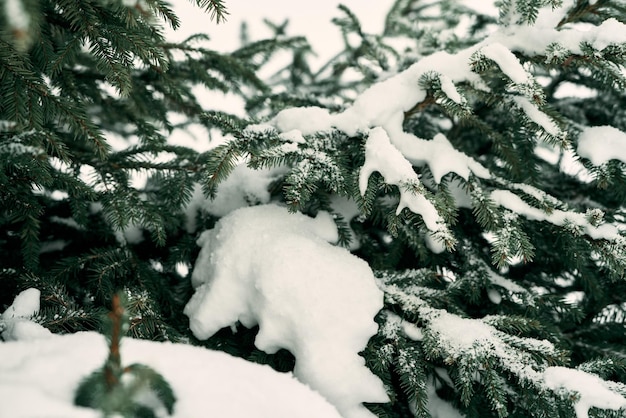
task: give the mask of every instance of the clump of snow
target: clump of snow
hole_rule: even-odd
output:
[[[550,12],[549,7],[543,7],[534,25],[515,26],[514,30],[508,29],[497,31],[490,36],[483,44],[494,41],[499,42],[513,51],[517,51],[532,55],[541,55],[547,47],[556,45],[572,54],[583,55],[581,45],[586,44],[600,51],[611,45],[618,45],[626,42],[626,26],[612,17],[595,26],[566,25],[559,28],[556,27],[571,7],[572,1],[563,1],[563,6]]]
[[[495,285],[499,286],[507,290],[512,293],[528,294],[528,291],[511,280],[503,277],[497,274],[487,267],[487,271],[489,276],[489,280]]]
[[[500,304],[502,300],[502,296],[498,290],[493,288],[491,288],[487,290],[487,295],[490,301],[495,304]]]
[[[51,241],[46,241],[41,243],[39,250],[39,254],[42,254],[50,252],[60,251],[64,249],[69,243],[69,242],[62,240],[55,240]]]
[[[381,128],[375,128],[370,131],[365,147],[365,162],[361,169],[359,179],[359,188],[362,195],[366,193],[367,183],[371,174],[376,171],[380,173],[388,184],[399,185],[404,182],[419,182],[417,175],[413,170],[412,166],[397,149],[392,147],[386,132]]]
[[[430,232],[423,237],[428,248],[435,253],[442,253],[446,248],[446,241],[453,243],[454,239],[444,221],[431,201],[421,191],[422,186],[417,175],[413,169],[412,165],[403,155],[398,148],[392,145],[385,129],[378,127],[370,130],[365,147],[365,162],[361,168],[359,175],[359,188],[362,195],[366,192],[369,178],[373,172],[379,172],[383,177],[386,183],[398,186],[400,193],[400,199],[396,211],[397,215],[406,207],[412,212],[421,216],[424,223]],[[423,141],[427,143],[435,143],[435,141]]]
[[[393,145],[397,148],[406,159],[416,166],[427,164],[431,172],[436,183],[440,183],[443,176],[449,173],[455,173],[467,181],[471,173],[481,178],[490,178],[491,175],[487,169],[472,158],[454,148],[445,135],[440,133],[435,135],[432,140],[421,139],[411,134],[402,132],[392,131],[388,128]]]
[[[589,159],[591,163],[597,166],[604,164],[613,159],[619,160],[626,163],[626,134],[620,130],[611,126],[598,126],[594,127],[588,127],[584,128],[578,139],[577,153],[582,157]]]
[[[122,245],[126,245],[127,243],[134,244],[138,244],[143,242],[144,238],[143,233],[143,229],[135,223],[131,223],[126,226],[120,232],[119,230],[115,231],[115,237]]]
[[[286,141],[298,144],[299,143],[304,143],[306,142],[301,131],[297,129],[295,129],[290,131],[282,133],[278,136],[282,139]]]
[[[589,418],[589,409],[593,407],[612,410],[626,409],[626,399],[619,394],[613,391],[607,386],[607,382],[592,374],[579,370],[562,367],[549,367],[544,372],[545,384],[550,388],[556,391],[563,389],[573,392],[577,392],[579,398],[575,401],[574,408],[578,418]]]
[[[462,414],[448,402],[440,398],[437,394],[435,384],[429,383],[426,388],[427,388],[427,394],[428,398],[427,407],[430,414],[431,418],[463,418],[466,417]]]
[[[211,200],[206,200],[203,207],[207,212],[215,216],[221,217],[234,210],[243,207],[251,205],[268,203],[270,199],[270,194],[268,190],[268,185],[277,179],[281,170],[279,169],[257,170],[252,170],[244,164],[239,164],[233,171],[226,180],[218,185],[217,193],[215,199]]]
[[[511,50],[499,43],[495,42],[484,47],[479,51],[486,57],[493,61],[499,66],[503,73],[507,75],[515,84],[527,84],[531,82],[532,76],[524,68],[517,57],[511,52]]]
[[[207,416],[230,418],[251,417],[302,418],[341,418],[337,410],[318,394],[295,379],[291,373],[277,373],[269,367],[251,363],[224,353],[181,344],[163,343],[124,338],[121,345],[121,357],[124,364],[140,363],[149,366],[162,375],[172,388],[176,397],[172,418]],[[38,417],[97,418],[102,414],[92,409],[72,405],[78,383],[104,364],[108,353],[107,344],[103,336],[93,332],[84,332],[74,334],[54,335],[43,341],[13,341],[0,344],[0,399],[0,417]]]
[[[390,311],[384,311],[385,317],[385,322],[381,330],[382,335],[390,339],[397,339],[399,330],[400,332],[401,330],[406,337],[414,341],[422,341],[424,337],[422,328],[421,328],[414,324],[403,319],[398,315]]]
[[[469,353],[479,347],[493,344],[494,338],[493,328],[482,321],[477,319],[464,318],[439,310],[433,315],[428,328],[441,342],[449,351],[455,357],[464,353]]]
[[[269,203],[270,199],[269,185],[280,177],[285,172],[283,168],[262,169],[254,170],[249,167],[244,163],[236,166],[227,178],[218,185],[215,199],[206,199],[199,184],[195,186],[190,202],[186,205],[186,230],[191,233],[196,230],[196,214],[199,209],[218,217],[224,216],[236,209],[253,205]]]
[[[31,317],[39,311],[40,307],[40,290],[33,288],[29,288],[19,293],[15,298],[11,306],[3,313],[2,318],[4,320],[16,318],[27,318]]]
[[[621,44],[626,43],[626,25],[614,18],[609,18],[593,29],[592,35],[588,39],[595,49],[602,50],[611,45]]]
[[[458,91],[451,78],[445,75],[441,74],[439,78],[441,85],[442,90],[450,99],[459,104],[463,104],[466,102],[465,100]]]
[[[34,288],[30,288],[23,291],[16,296],[12,304],[0,317],[0,335],[4,341],[12,341],[20,339],[25,340],[33,340],[42,338],[46,338],[52,335],[50,331],[38,324],[29,320],[40,310],[40,291]]]
[[[330,244],[338,239],[336,227],[330,215],[322,211],[315,219],[272,204],[239,209],[220,219],[215,228],[202,234],[197,243],[202,247],[192,274],[192,282],[196,290],[184,311],[190,319],[190,328],[197,338],[206,339],[222,328],[235,325],[239,320],[245,327],[260,326],[254,345],[271,354],[284,347],[296,357],[295,376],[322,394],[347,418],[373,417],[361,402],[387,402],[388,398],[381,381],[366,368],[364,359],[358,355],[378,329],[373,319],[383,305],[383,294],[376,286],[373,274],[368,265],[345,249]]]
[[[558,199],[542,190],[528,184],[524,183],[513,183],[509,185],[513,189],[520,190],[525,193],[533,197],[544,204],[555,207],[559,206],[560,202]]]
[[[418,327],[414,324],[403,320],[402,325],[402,329],[408,338],[414,341],[422,341],[424,337],[422,329]]]
[[[280,132],[288,132],[296,129],[300,131],[302,135],[308,135],[319,131],[323,131],[331,129],[332,119],[328,110],[318,107],[305,107],[303,108],[288,108],[278,113],[273,120],[273,123]]]

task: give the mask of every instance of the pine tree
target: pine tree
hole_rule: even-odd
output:
[[[207,35],[194,36],[180,43],[170,43],[164,36],[165,24],[176,30],[181,23],[167,2],[158,0],[138,1],[16,1],[7,2],[0,10],[0,144],[1,268],[2,306],[7,306],[18,290],[32,286],[42,290],[44,302],[39,321],[57,333],[98,328],[100,314],[109,310],[112,295],[123,288],[128,292],[131,321],[130,335],[154,339],[177,339],[182,334],[175,327],[185,295],[183,279],[175,267],[188,264],[195,247],[192,236],[182,233],[182,209],[190,197],[195,183],[200,179],[210,154],[168,143],[170,133],[197,124],[212,130],[213,126],[193,92],[195,85],[218,91],[264,90],[262,82],[238,58],[207,49]],[[197,0],[196,5],[208,12],[206,17],[220,23],[228,14],[220,0]]]
[[[214,190],[240,156],[254,169],[287,166],[287,171],[271,191],[292,210],[314,215],[321,210],[332,212],[340,233],[339,243],[349,247],[376,271],[379,286],[385,293],[385,307],[377,317],[380,329],[363,354],[369,367],[385,382],[392,402],[369,406],[379,416],[432,416],[505,417],[586,416],[589,407],[596,416],[621,416],[622,412],[601,409],[575,390],[565,390],[547,376],[562,366],[602,377],[611,390],[625,395],[624,313],[626,250],[624,236],[625,154],[608,152],[603,159],[587,148],[593,140],[596,148],[609,147],[606,136],[618,135],[623,150],[624,25],[626,11],[618,1],[499,1],[499,17],[483,14],[459,1],[397,0],[390,11],[382,35],[365,34],[356,16],[344,6],[335,23],[344,35],[345,50],[315,71],[302,58],[307,48],[293,48],[293,62],[268,81],[273,90],[249,101],[250,122],[240,121],[236,139],[216,149],[210,188]],[[341,209],[346,200],[358,207],[358,217]],[[232,337],[218,333],[213,344]]]
[[[192,267],[197,257],[196,232],[212,228],[223,214],[207,213],[189,205],[197,184],[206,196],[214,199],[242,161],[252,170],[276,169],[267,189],[271,199],[310,216],[325,210],[333,215],[341,244],[370,264],[386,302],[376,318],[379,329],[362,354],[368,367],[383,381],[391,402],[367,406],[376,416],[571,417],[602,416],[624,414],[573,390],[561,377],[604,379],[599,384],[607,393],[626,395],[626,352],[623,345],[626,311],[624,211],[626,192],[624,93],[626,8],[617,0],[498,0],[499,16],[485,14],[459,1],[397,0],[389,11],[382,34],[365,34],[356,16],[342,5],[334,22],[344,36],[345,49],[317,70],[308,63],[309,46],[304,38],[286,36],[287,23],[266,22],[276,32],[272,39],[251,42],[244,34],[242,48],[225,55],[206,48],[206,37],[199,35],[177,45],[166,41],[157,20],[177,28],[180,23],[165,1],[11,1],[0,13],[0,178],[1,236],[0,303],[7,306],[18,291],[31,286],[42,290],[42,310],[36,320],[56,333],[94,329],[116,290],[128,295],[129,335],[141,338],[187,342],[218,349],[285,371],[294,368],[294,356],[283,350],[270,355],[253,346],[258,328],[220,331],[206,341],[196,340],[182,311],[193,291],[183,267]],[[168,143],[168,134],[194,124],[219,130],[233,139],[204,153]],[[238,94],[246,100],[246,119],[201,107],[191,88],[197,85]],[[292,62],[264,81],[256,75],[278,49],[291,52]],[[227,15],[222,1],[195,1],[218,23]],[[147,174],[147,183],[137,185],[135,174]],[[188,229],[189,216],[198,226]]]

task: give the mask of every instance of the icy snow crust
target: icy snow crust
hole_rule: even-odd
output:
[[[360,174],[359,182],[361,193],[366,192],[368,176],[378,171],[387,183],[399,186],[401,194],[398,213],[405,207],[422,217],[431,234],[425,237],[430,249],[435,252],[444,251],[444,244],[440,238],[450,236],[448,229],[431,201],[416,190],[420,190],[419,177],[412,167],[427,165],[437,183],[451,171],[467,181],[471,175],[480,178],[491,178],[508,187],[477,161],[455,149],[441,132],[431,139],[424,139],[403,131],[402,125],[404,113],[427,98],[427,90],[420,82],[424,77],[438,77],[444,94],[451,100],[461,105],[466,104],[466,99],[456,87],[461,82],[485,91],[490,89],[472,69],[472,62],[484,57],[495,63],[509,80],[510,100],[542,134],[563,141],[567,135],[554,120],[540,109],[542,93],[541,88],[530,72],[515,56],[515,52],[552,58],[551,50],[566,55],[584,54],[581,45],[585,44],[599,51],[610,45],[626,43],[626,25],[614,19],[608,19],[598,26],[579,28],[569,27],[555,28],[573,5],[573,0],[565,0],[560,8],[543,7],[533,26],[516,24],[518,16],[510,16],[510,24],[495,32],[478,44],[455,53],[441,51],[423,58],[404,71],[373,85],[359,95],[351,106],[335,115],[319,107],[288,108],[280,112],[267,124],[249,126],[249,130],[266,130],[271,127],[302,142],[304,135],[336,129],[352,137],[359,132],[366,134],[366,160]],[[612,158],[626,160],[625,153],[612,146],[608,152],[606,145],[623,145],[626,134],[611,127],[584,130],[578,148],[579,152],[596,164]],[[601,233],[592,228],[583,228],[594,238],[616,239],[620,232],[611,225],[605,225]],[[561,221],[546,215],[541,219],[561,225]],[[527,215],[533,212],[524,207],[520,214]]]
[[[190,319],[190,328],[198,339],[206,339],[222,328],[236,325],[239,320],[245,327],[260,326],[254,345],[271,354],[282,348],[289,350],[296,358],[294,375],[324,396],[347,418],[373,417],[361,402],[383,403],[389,400],[382,383],[365,365],[364,359],[357,354],[366,347],[369,338],[377,332],[377,325],[373,319],[383,306],[383,295],[376,285],[373,273],[367,264],[345,249],[330,244],[338,239],[336,227],[329,214],[322,212],[314,219],[272,204],[236,210],[218,221],[215,228],[202,234],[197,242],[202,247],[192,274],[192,282],[196,290],[184,311]]]

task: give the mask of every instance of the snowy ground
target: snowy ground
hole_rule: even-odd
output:
[[[295,379],[291,373],[279,373],[266,366],[251,363],[224,353],[181,344],[161,343],[126,338],[122,340],[121,355],[123,365],[138,363],[150,366],[158,372],[168,381],[177,397],[173,417],[186,418],[197,417],[200,412],[205,416],[217,417],[308,418],[340,418],[339,412],[322,397]],[[102,335],[92,332],[87,332],[65,335],[53,335],[27,319],[39,306],[39,291],[29,288],[0,318],[0,323],[4,324],[3,339],[18,339],[0,343],[0,417],[15,418],[78,418],[101,417],[95,410],[73,406],[74,393],[81,380],[103,365],[108,353],[106,341]],[[160,416],[166,416],[165,410],[161,408]]]

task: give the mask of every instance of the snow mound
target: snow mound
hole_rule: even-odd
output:
[[[15,297],[14,301],[0,317],[0,335],[3,341],[27,340],[32,340],[42,338],[46,338],[52,335],[49,330],[34,322],[30,321],[30,318],[40,311],[40,291],[34,288],[30,288],[23,291]]]
[[[285,208],[273,205],[264,205],[239,209],[220,220],[214,229],[203,233],[197,243],[202,247],[192,275],[192,283],[197,289],[183,312],[190,318],[190,327],[197,338],[206,339],[222,328],[235,325],[239,320],[245,327],[261,326],[255,344],[260,349],[272,354],[282,348],[289,350],[296,357],[295,376],[325,396],[346,418],[373,417],[361,402],[387,402],[388,398],[382,383],[365,365],[364,359],[358,355],[378,329],[373,319],[383,305],[383,294],[376,286],[373,274],[368,265],[345,249],[331,245],[338,238],[335,224],[327,213],[322,212],[314,219],[299,213],[291,213]]]
[[[120,346],[123,364],[141,363],[149,366],[161,374],[170,384],[177,398],[172,417],[182,418],[209,416],[231,418],[250,417],[273,418],[341,418],[336,409],[315,392],[299,382],[290,374],[277,373],[269,367],[251,363],[224,353],[181,344],[163,343],[125,338]],[[36,341],[13,341],[0,344],[0,399],[0,416],[19,418],[45,417],[52,418],[96,418],[102,416],[98,411],[73,405],[74,392],[81,380],[103,365],[108,353],[104,336],[93,332],[83,332],[78,334],[54,335],[47,339]]]

